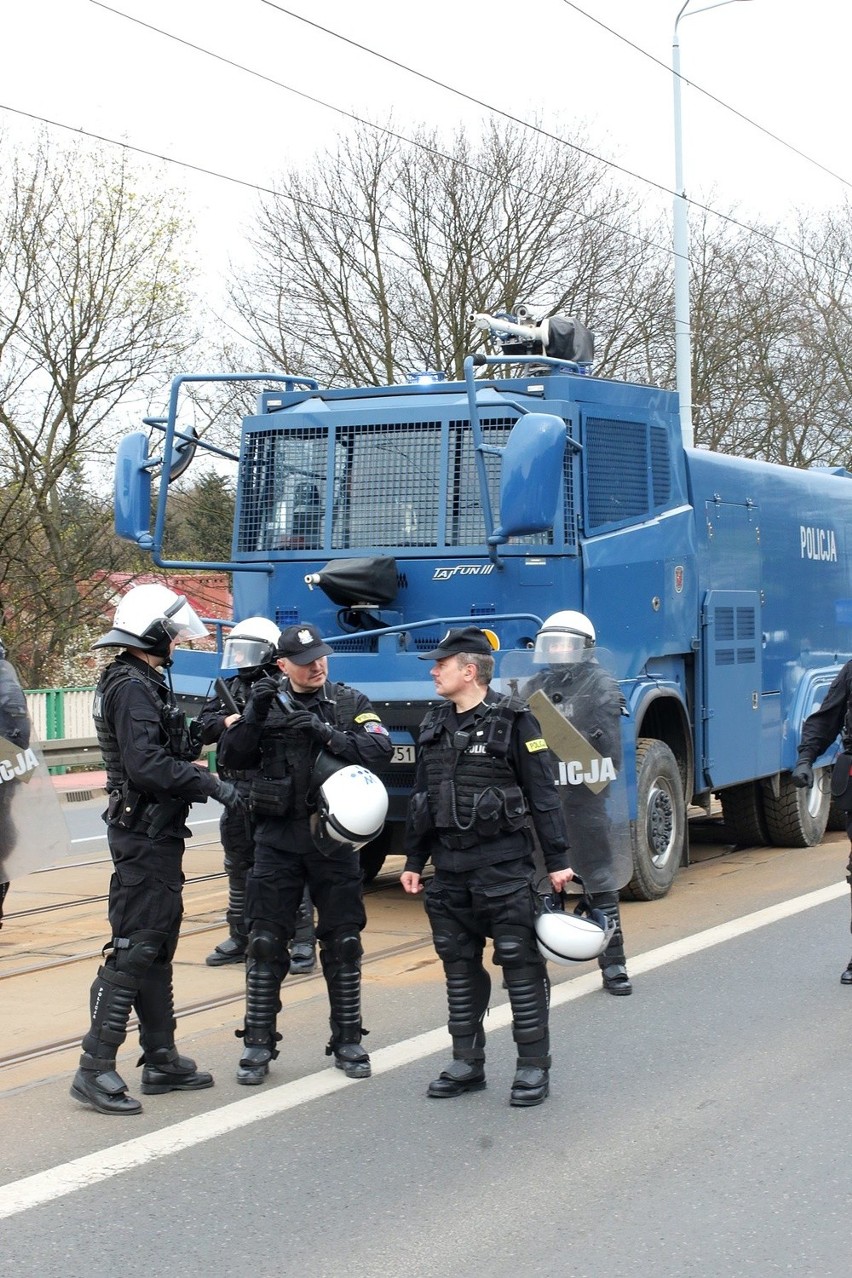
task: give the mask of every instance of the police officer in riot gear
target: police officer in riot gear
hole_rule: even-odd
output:
[[[500,697],[488,687],[495,667],[491,646],[484,632],[473,627],[452,631],[423,659],[435,660],[431,673],[442,704],[429,711],[420,727],[416,773],[406,830],[406,864],[400,881],[409,894],[421,891],[423,866],[431,858],[436,873],[426,888],[425,903],[436,951],[445,968],[453,1062],[427,1087],[430,1098],[450,1098],[485,1087],[483,1022],[492,986],[482,960],[486,937],[493,937],[493,962],[501,968],[511,1004],[518,1064],[510,1092],[510,1105],[533,1106],[542,1103],[549,1092],[549,980],[535,938],[535,882],[530,817],[539,837],[553,889],[558,893],[573,876],[568,864],[568,838],[554,783],[553,765],[538,722],[518,696]]]
[[[14,667],[6,658],[5,646],[0,638],[0,736],[16,749],[26,749],[30,742],[30,722],[25,695]],[[4,870],[6,859],[11,853],[15,844],[15,834],[11,813],[13,788],[17,781],[4,781],[0,787],[0,927],[2,927],[3,905],[9,886]]]
[[[277,645],[279,677],[263,677],[253,685],[241,718],[226,729],[220,740],[219,759],[225,768],[256,769],[249,793],[255,828],[255,859],[246,881],[246,917],[249,928],[246,970],[246,1011],[237,1081],[245,1085],[262,1084],[281,1037],[276,1028],[280,987],[291,966],[288,943],[294,934],[298,910],[306,884],[316,907],[320,958],[329,996],[331,1037],[326,1051],[349,1078],[365,1078],[371,1075],[369,1057],[361,1044],[361,933],[366,923],[359,856],[353,843],[315,842],[310,820],[316,813],[311,781],[320,755],[325,775],[331,760],[372,769],[387,761],[393,751],[389,735],[363,693],[328,678],[328,656],[332,651],[314,626],[306,623],[285,628]]]
[[[225,680],[228,704],[218,692],[207,700],[196,720],[201,742],[205,744],[218,742],[225,728],[236,722],[244,708],[252,687],[260,678],[277,673],[276,655],[280,629],[265,617],[253,616],[238,622],[230,631],[223,650],[222,669],[237,671]],[[217,945],[205,961],[211,966],[243,962],[248,941],[245,913],[246,876],[254,860],[254,831],[248,801],[253,769],[227,769],[219,765],[220,776],[235,784],[246,805],[241,811],[223,809],[220,820],[220,834],[224,852],[224,866],[228,880],[228,904],[226,916],[230,936]],[[316,965],[313,907],[306,887],[299,909],[296,932],[291,947],[291,972],[310,972]]]
[[[840,735],[842,750],[852,754],[852,660],[843,666],[830,685],[821,704],[805,721],[803,725],[797,760],[791,775],[793,783],[800,788],[811,788],[814,783],[813,763]],[[850,839],[850,853],[847,865],[847,880],[852,891],[852,808],[845,812],[847,834]],[[852,986],[852,958],[839,977],[842,984]]]
[[[240,803],[235,787],[193,763],[197,753],[162,672],[179,640],[206,636],[206,630],[184,597],[159,584],[131,588],[117,606],[113,629],[93,646],[124,649],[103,671],[95,691],[93,715],[106,770],[109,802],[105,817],[113,869],[109,893],[109,917],[113,939],[104,947],[105,959],[91,988],[91,1023],[70,1093],[75,1100],[106,1114],[136,1114],[142,1108],[116,1070],[116,1052],[126,1037],[129,1015],[134,1007],[139,1021],[143,1094],[209,1088],[214,1080],[175,1048],[172,967],[182,916],[182,856],[189,831],[185,824],[190,804],[212,797],[229,806]]]
[[[522,691],[527,698],[539,687],[567,719],[576,726],[602,758],[610,762],[617,773],[622,768],[621,719],[627,708],[617,681],[595,660],[596,632],[590,619],[578,611],[564,610],[548,616],[536,637],[533,661],[542,670]],[[571,842],[573,868],[584,883],[584,896],[592,907],[603,912],[615,925],[608,947],[598,959],[605,991],[621,997],[632,994],[632,984],[628,976],[619,904],[619,889],[629,880],[629,868],[621,876],[617,871],[622,864],[630,868],[629,830],[615,827],[608,812],[605,792],[594,793],[583,785],[559,786]]]

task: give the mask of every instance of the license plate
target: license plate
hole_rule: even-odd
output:
[[[395,745],[391,761],[392,764],[415,764],[415,745]]]

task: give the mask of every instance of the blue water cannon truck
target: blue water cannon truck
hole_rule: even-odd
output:
[[[466,357],[460,382],[433,373],[414,375],[404,384],[333,389],[287,374],[191,375],[174,379],[167,413],[120,440],[115,471],[116,533],[147,550],[163,573],[230,572],[234,617],[214,619],[219,651],[178,651],[171,677],[190,710],[206,697],[219,670],[222,636],[240,618],[264,614],[282,626],[312,620],[333,649],[332,675],[368,693],[396,745],[385,779],[391,798],[384,834],[363,850],[365,876],[374,877],[387,855],[398,854],[416,754],[418,725],[435,696],[427,662],[418,659],[452,627],[477,624],[494,637],[497,678],[505,655],[530,649],[542,620],[559,609],[577,609],[591,617],[627,700],[624,743],[634,861],[629,894],[647,900],[664,896],[688,853],[688,810],[699,816],[718,798],[729,841],[739,845],[809,846],[820,841],[833,814],[828,782],[833,750],[817,761],[814,789],[800,791],[790,782],[801,726],[852,651],[852,476],[842,470],[801,470],[684,446],[675,392],[594,376],[591,336],[579,322],[556,316],[541,320],[521,308],[513,315],[475,315],[499,350]],[[235,472],[236,505],[230,559],[213,563],[167,559],[170,483],[205,449]],[[213,446],[185,424],[193,389],[200,383],[236,381],[257,400],[242,422],[239,453]]]

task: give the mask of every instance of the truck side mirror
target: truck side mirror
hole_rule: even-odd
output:
[[[191,427],[189,432],[190,438],[178,438],[174,440],[168,473],[168,482],[171,483],[182,475],[194,459],[197,450],[198,436],[195,427]]]
[[[558,416],[542,413],[528,413],[519,418],[511,430],[508,441],[502,450],[500,489],[500,522],[488,542],[495,545],[504,542],[511,537],[531,534],[552,529],[555,520],[562,481],[564,455],[567,436],[566,423]]]
[[[151,460],[148,455],[148,436],[142,432],[133,432],[124,436],[118,444],[114,475],[114,527],[117,535],[144,548],[150,548],[153,544],[153,539],[149,530],[151,509]]]

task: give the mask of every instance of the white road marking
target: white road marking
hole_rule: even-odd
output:
[[[71,845],[97,841],[106,842],[106,832],[97,836],[89,836],[70,839]],[[193,819],[193,826],[200,826],[208,824],[219,824],[218,818],[206,818],[204,819]],[[188,839],[187,844],[187,851],[191,847],[191,843]]]
[[[332,1068],[289,1083],[265,1088],[263,1092],[143,1136],[132,1139],[0,1187],[0,1220],[95,1184],[114,1175],[170,1155],[351,1086],[365,1086]],[[630,974],[641,974],[844,896],[849,891],[845,881],[736,919],[631,958]],[[449,1044],[444,1026],[371,1053],[373,1076],[380,1075],[442,1051]],[[600,976],[596,970],[553,988],[551,1006],[560,1006],[600,988]],[[508,1002],[490,1011],[488,1025],[491,1030],[511,1024],[511,1009]]]

